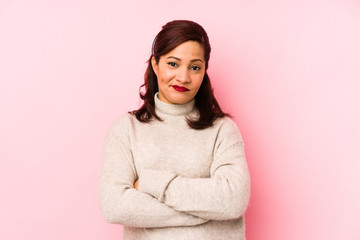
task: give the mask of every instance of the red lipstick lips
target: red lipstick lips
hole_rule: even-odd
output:
[[[190,90],[185,87],[180,86],[176,85],[172,85],[172,87],[176,90],[180,92],[186,92]]]

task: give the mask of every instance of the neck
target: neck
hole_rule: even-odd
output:
[[[154,96],[155,108],[156,112],[159,116],[165,114],[165,115],[182,116],[186,115],[190,113],[195,110],[195,98],[190,101],[184,104],[171,104],[163,102],[159,99],[159,92],[157,92]]]

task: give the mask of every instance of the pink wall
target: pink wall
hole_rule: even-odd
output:
[[[120,239],[122,228],[105,222],[101,215],[98,202],[97,185],[103,139],[106,129],[115,117],[139,105],[138,93],[154,36],[166,22],[175,19],[192,19],[203,25],[208,32],[213,49],[209,72],[217,97],[223,108],[234,115],[245,140],[246,152],[252,178],[252,199],[246,215],[247,240],[277,240],[360,239],[359,223],[360,209],[360,93],[360,2],[347,0],[317,1],[219,1],[181,1],[109,1],[49,1],[1,0],[0,5],[0,160],[0,240],[19,240]]]

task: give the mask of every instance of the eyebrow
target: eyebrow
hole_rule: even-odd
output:
[[[166,59],[171,58],[173,58],[179,61],[181,61],[181,59],[173,56],[170,56]],[[194,59],[192,60],[191,61],[191,62],[200,61],[203,63],[204,62],[200,59]]]

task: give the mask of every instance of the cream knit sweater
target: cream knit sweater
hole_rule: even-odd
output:
[[[196,117],[198,113],[194,100],[182,105],[167,104],[159,100],[157,92],[154,97],[155,101],[155,111],[164,121],[159,121],[155,119],[149,123],[141,123],[133,116],[127,113],[117,118],[111,125],[105,138],[100,183],[100,202],[102,213],[107,222],[124,225],[124,240],[230,240],[234,239],[241,240],[245,239],[245,222],[244,215],[250,196],[250,177],[244,153],[244,144],[240,133],[235,123],[228,117],[217,119],[212,127],[201,130],[191,129],[185,121],[185,116]],[[139,178],[138,191],[132,185]]]

